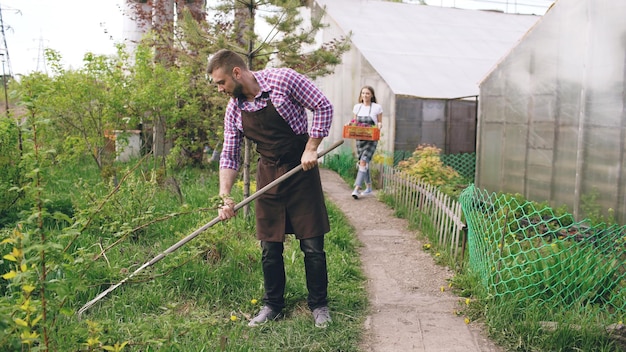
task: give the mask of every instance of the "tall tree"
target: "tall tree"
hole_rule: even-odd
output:
[[[137,21],[138,28],[151,28],[140,43],[145,46],[151,48],[154,54],[152,66],[159,66],[175,75],[184,75],[186,86],[175,92],[177,112],[166,110],[158,112],[152,111],[145,117],[152,130],[153,135],[151,148],[159,160],[164,164],[171,147],[184,158],[190,158],[197,163],[202,162],[202,152],[204,145],[214,148],[220,139],[219,130],[214,124],[214,117],[223,111],[221,101],[214,102],[217,93],[209,85],[205,78],[206,55],[206,40],[201,43],[194,39],[194,33],[185,33],[185,22],[194,22],[196,28],[206,23],[205,0],[126,0],[131,2],[132,17]],[[144,79],[148,68],[145,54],[142,54],[141,62]],[[219,111],[215,114],[214,109]]]
[[[193,96],[200,97],[201,114],[198,118],[211,121],[202,123],[196,117],[188,116],[188,120],[171,121],[166,125],[168,130],[175,126],[212,126],[217,133],[207,133],[208,138],[221,137],[223,113],[226,98],[213,87],[206,85],[206,63],[211,54],[221,48],[227,48],[237,52],[246,57],[250,68],[254,70],[264,68],[271,59],[281,65],[290,67],[314,79],[332,72],[332,67],[340,63],[341,55],[349,49],[348,38],[338,38],[326,43],[316,44],[315,38],[318,31],[324,27],[321,21],[323,12],[312,18],[310,23],[305,23],[302,14],[310,1],[294,0],[223,0],[211,9],[212,17],[206,20],[198,12],[197,8],[185,6],[188,0],[147,0],[147,4],[154,3],[153,13],[138,13],[137,18],[159,18],[158,12],[171,13],[169,3],[174,5],[175,20],[158,26],[153,26],[154,33],[147,37],[148,45],[156,49],[161,62],[165,57],[168,65],[176,68],[189,67],[189,84],[188,89],[196,91]],[[244,196],[250,195],[250,173],[251,147],[247,142],[244,153]],[[195,146],[207,143],[216,148],[218,142],[214,141],[195,140]],[[259,27],[269,27],[267,33],[260,34]],[[189,102],[181,101],[179,106],[183,108]],[[199,135],[188,130],[195,138]],[[191,144],[187,149],[194,149]],[[195,139],[187,137],[187,141]]]
[[[332,72],[332,67],[340,63],[341,57],[349,48],[348,38],[339,38],[315,47],[316,35],[324,26],[321,21],[323,12],[312,18],[310,22],[305,24],[302,15],[308,1],[298,0],[224,0],[216,8],[218,14],[216,18],[221,19],[224,14],[233,14],[234,21],[233,25],[223,26],[224,21],[218,20],[212,34],[215,41],[225,47],[241,54],[247,58],[248,67],[252,70],[261,69],[272,59],[279,65],[290,67],[312,78],[326,75]],[[250,175],[251,145],[246,138],[243,166],[244,196],[250,195]],[[263,21],[271,28],[261,37],[257,32],[259,26]],[[261,9],[264,15],[257,15]],[[248,214],[247,206],[244,214]]]

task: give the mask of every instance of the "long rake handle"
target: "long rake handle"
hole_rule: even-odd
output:
[[[212,226],[221,221],[219,216],[194,231],[149,261],[145,263],[128,276],[116,284],[110,287],[88,302],[81,308],[77,311],[79,316],[98,301],[133,277],[138,273],[148,267],[154,264],[184,245]],[[303,166],[300,164],[270,183],[246,198],[239,203],[235,205],[234,210],[237,211],[263,194],[267,191],[285,180],[301,170]],[[318,159],[345,142],[343,140],[339,140],[322,152],[318,153]]]

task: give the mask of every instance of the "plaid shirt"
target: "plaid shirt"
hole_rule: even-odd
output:
[[[305,76],[289,68],[270,68],[252,73],[260,86],[260,91],[253,102],[231,98],[227,107],[224,120],[224,141],[220,159],[220,169],[228,168],[238,170],[240,165],[241,142],[243,138],[243,131],[241,111],[254,112],[266,107],[269,99],[278,112],[297,135],[306,134],[308,127],[308,119],[305,108],[313,112],[312,122],[309,132],[311,138],[322,138],[328,136],[333,116],[333,106],[321,91]]]

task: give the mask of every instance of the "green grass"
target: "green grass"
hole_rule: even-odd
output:
[[[341,178],[351,185],[353,184],[355,179],[357,175],[357,170],[356,166],[357,158],[353,154],[349,153],[343,153],[341,154],[332,154],[325,157],[323,162],[323,166],[334,171],[338,173]]]
[[[98,173],[88,167],[50,170],[46,191],[58,206],[56,210],[83,221],[93,219],[75,240],[66,254],[51,250],[48,265],[59,265],[63,272],[57,285],[66,285],[65,291],[71,292],[65,301],[51,297],[48,302],[48,347],[58,351],[94,351],[126,342],[125,351],[357,351],[367,307],[367,295],[354,230],[339,209],[331,203],[327,203],[332,231],[325,236],[329,277],[329,305],[334,322],[326,329],[315,328],[311,314],[306,305],[307,292],[302,254],[297,241],[289,235],[284,252],[287,277],[285,319],[256,328],[247,327],[247,322],[260,308],[263,289],[260,247],[255,237],[253,216],[246,220],[242,214],[226,222],[216,224],[187,244],[141,272],[97,302],[79,317],[76,312],[87,302],[217,215],[216,210],[192,211],[207,207],[209,199],[217,194],[217,173],[213,170],[183,170],[175,174],[184,201],[166,184],[150,183],[144,172],[136,171],[117,192],[109,197],[111,185],[100,182]],[[0,351],[20,351],[19,330],[12,329],[10,321],[0,319]],[[19,285],[12,285],[0,298],[0,313],[19,314]],[[67,223],[50,219],[46,224],[50,240],[63,247],[69,242]],[[2,255],[11,251],[10,245],[0,245]],[[40,339],[32,347],[42,346],[43,334],[39,325]],[[11,263],[5,260],[0,266],[6,272]],[[10,229],[4,229],[0,239],[10,236]],[[92,347],[86,344],[91,337]],[[106,199],[106,205],[98,207]]]
[[[83,305],[185,236],[216,216],[216,211],[209,208],[209,199],[217,193],[217,175],[214,169],[186,169],[167,175],[177,180],[181,194],[168,182],[154,182],[150,169],[138,169],[127,178],[118,192],[111,194],[112,184],[100,180],[100,173],[87,164],[46,170],[45,203],[50,213],[59,212],[69,217],[46,217],[44,230],[48,242],[43,247],[37,243],[39,232],[27,221],[20,230],[26,235],[28,263],[37,266],[40,250],[45,248],[49,274],[46,285],[48,348],[57,351],[98,351],[124,343],[124,351],[358,351],[368,303],[354,229],[335,205],[327,203],[332,229],[326,240],[329,274],[329,302],[334,322],[326,329],[316,329],[306,305],[306,289],[302,256],[297,241],[291,238],[286,242],[285,256],[287,283],[285,319],[256,328],[247,327],[247,320],[259,310],[263,289],[259,246],[254,235],[254,221],[241,216],[218,224],[107,295],[79,317],[75,314]],[[599,315],[588,309],[550,310],[543,304],[534,304],[511,297],[494,298],[486,295],[481,276],[472,273],[467,265],[461,265],[451,282],[455,294],[470,299],[459,313],[487,328],[490,337],[509,351],[590,351],[611,352],[625,349],[597,327],[603,325]],[[40,286],[35,276],[26,275],[18,281],[1,280],[0,288],[0,351],[27,351],[29,346],[20,344],[21,328],[16,328],[13,319],[24,316],[22,285],[29,282]],[[349,156],[340,156],[324,167],[344,169],[343,177],[349,184],[353,179],[354,159]],[[445,249],[437,249],[432,240],[433,260],[443,265],[450,263]],[[43,323],[34,328],[40,335],[30,351],[43,347]],[[42,312],[38,289],[31,299],[36,315]],[[433,230],[423,226],[415,231],[428,242]],[[12,226],[0,230],[0,241],[15,235]],[[13,268],[12,261],[0,259],[1,275]],[[1,257],[11,252],[13,244],[0,244]],[[406,209],[396,209],[397,216],[407,217]],[[124,174],[124,166],[120,166],[119,180]],[[73,239],[67,251],[62,250]]]
[[[327,235],[327,249],[329,272],[329,303],[335,323],[325,330],[315,329],[306,304],[306,291],[302,255],[295,239],[286,243],[285,258],[288,281],[286,297],[286,319],[253,329],[246,326],[247,319],[258,311],[259,303],[251,304],[252,299],[261,300],[263,290],[259,248],[251,231],[240,232],[244,221],[235,221],[217,225],[198,241],[179,253],[158,263],[151,273],[152,278],[148,281],[128,284],[111,293],[85,314],[83,318],[97,321],[108,327],[111,341],[131,341],[130,350],[191,351],[215,351],[223,349],[230,351],[265,351],[284,350],[317,351],[331,350],[356,351],[360,333],[360,327],[367,305],[364,283],[356,253],[357,244],[353,238],[352,230],[337,208],[329,204],[332,232]],[[72,318],[67,320],[67,332],[77,331],[78,321]],[[66,341],[80,340],[80,336],[69,335]],[[178,265],[190,257],[194,258],[182,266]]]

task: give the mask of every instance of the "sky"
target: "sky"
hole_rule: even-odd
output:
[[[125,18],[122,9],[125,0],[0,0],[0,5],[10,63],[10,72],[14,75],[20,74],[25,75],[35,71],[44,72],[43,48],[51,48],[61,53],[63,67],[76,69],[82,67],[82,60],[86,52],[98,54],[110,55],[115,53],[115,44],[124,41],[123,27]],[[426,0],[427,4],[434,6],[444,6],[475,9],[476,8],[489,8],[509,12],[543,14],[553,0]],[[5,56],[0,56],[6,73],[9,74],[9,66]],[[0,40],[0,54],[5,54],[4,45]]]
[[[43,52],[40,48],[51,48],[60,52],[62,57],[62,63],[67,67],[78,68],[82,66],[82,60],[86,52],[92,52],[96,54],[115,54],[115,43],[123,41],[123,27],[124,17],[121,6],[124,0],[0,0],[0,6],[11,67],[12,74],[27,74],[38,69],[43,72]],[[4,44],[0,44],[0,53],[4,51]],[[9,70],[5,59],[5,71]]]

